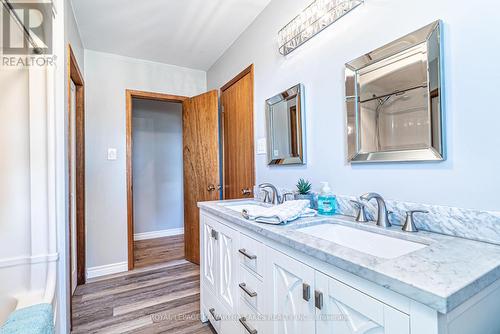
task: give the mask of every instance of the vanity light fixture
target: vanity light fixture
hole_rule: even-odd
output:
[[[327,27],[363,3],[365,0],[315,0],[305,9],[284,27],[278,32],[279,48],[279,52],[283,55],[287,55],[303,44]]]

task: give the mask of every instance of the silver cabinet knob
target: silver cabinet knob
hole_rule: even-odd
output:
[[[257,330],[253,328],[247,323],[247,319],[245,317],[241,317],[239,320],[239,321],[245,329],[249,334],[257,334],[258,332]]]
[[[216,314],[215,308],[210,308],[209,311],[212,316],[213,317],[215,321],[220,321],[221,319],[221,317],[220,316]]]
[[[251,290],[247,287],[246,283],[240,283],[239,285],[240,289],[241,289],[250,297],[255,297],[257,296],[257,292]]]
[[[305,301],[309,301],[311,297],[311,288],[309,284],[305,283],[303,283],[302,290],[303,290],[302,293],[303,296],[302,296]]]
[[[320,311],[323,307],[323,293],[319,291],[315,290],[315,307],[319,309]]]

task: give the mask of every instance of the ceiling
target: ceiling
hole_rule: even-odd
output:
[[[72,0],[78,26],[85,48],[88,49],[203,70],[208,70],[211,66],[250,24],[271,0]]]

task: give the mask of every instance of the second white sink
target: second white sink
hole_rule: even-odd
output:
[[[298,229],[301,232],[319,238],[374,256],[387,259],[393,259],[426,247],[427,245],[415,242],[387,236],[341,225],[333,224],[321,224]]]

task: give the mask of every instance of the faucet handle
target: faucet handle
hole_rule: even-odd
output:
[[[406,218],[405,223],[402,229],[403,231],[408,232],[418,232],[418,230],[415,225],[414,222],[413,214],[416,213],[429,213],[428,211],[424,210],[410,210],[406,212]]]
[[[366,204],[359,201],[353,200],[350,201],[358,208],[358,212],[356,217],[356,221],[359,222],[367,222],[369,221],[367,217],[366,210]]]
[[[282,196],[283,202],[289,201],[288,200],[288,196],[292,196],[292,201],[294,198],[294,193],[290,192],[286,192],[282,194]]]

